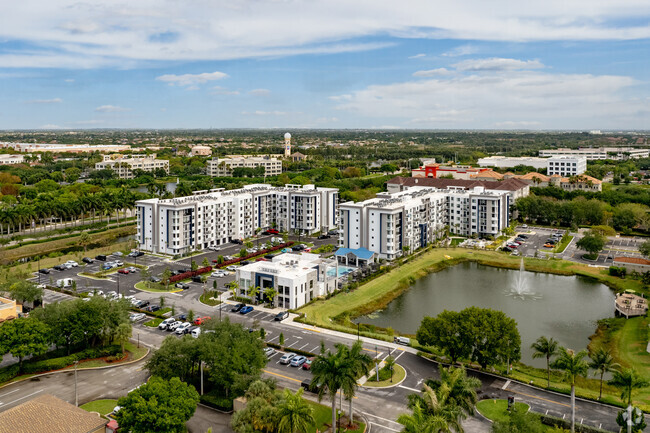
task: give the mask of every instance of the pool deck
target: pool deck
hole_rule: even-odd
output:
[[[627,318],[645,315],[648,309],[648,303],[646,299],[640,296],[629,293],[617,293],[615,301],[615,307],[618,313],[619,313]]]

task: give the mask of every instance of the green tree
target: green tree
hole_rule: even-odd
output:
[[[65,180],[70,183],[72,183],[76,182],[79,178],[82,172],[81,168],[75,167],[70,167],[65,170]]]
[[[172,275],[172,272],[167,266],[162,273],[161,276],[162,283],[165,285],[166,290],[168,290],[169,289],[170,279]],[[161,306],[162,308],[162,303]]]
[[[278,407],[282,402],[282,396],[277,390],[274,382],[269,380],[255,380],[248,388],[245,394],[247,404],[245,409],[235,412],[232,417],[231,421],[231,425],[234,431],[238,433],[250,433],[255,432],[276,433],[278,424]]]
[[[402,414],[397,418],[397,422],[404,426],[402,433],[437,433],[450,431],[447,423],[444,419],[431,417],[421,406],[420,401],[411,408],[411,414],[406,413]]]
[[[157,377],[152,377],[148,382],[118,400],[118,405],[122,408],[114,415],[121,429],[135,433],[147,433],[155,431],[174,433],[184,433],[186,429],[185,424],[193,415],[199,401],[199,395],[192,385],[186,384],[176,377],[168,381]]]
[[[603,248],[606,242],[606,238],[600,235],[592,233],[588,233],[580,239],[576,244],[577,247],[589,253],[592,257],[598,254]]]
[[[189,322],[192,322],[194,320],[195,316],[194,310],[190,309],[187,314],[187,318]]]
[[[43,289],[38,287],[36,283],[21,279],[11,279],[6,283],[4,284],[2,288],[9,292],[9,296],[20,304],[29,303],[33,303],[38,300],[41,300],[43,296]]]
[[[547,370],[547,388],[551,387],[550,386],[550,359],[558,354],[558,343],[552,338],[546,338],[545,336],[541,336],[530,346],[534,350],[533,354],[533,358],[546,358]]]
[[[575,433],[575,386],[576,378],[580,376],[586,376],[588,369],[588,363],[583,359],[588,353],[584,350],[576,353],[572,350],[561,347],[559,351],[559,357],[552,363],[552,367],[563,371],[565,380],[569,382],[571,386],[571,433]]]
[[[34,318],[18,318],[3,324],[0,328],[0,354],[10,353],[15,357],[19,359],[19,371],[22,372],[23,364],[23,359],[27,356],[37,356],[46,352],[49,348],[48,342],[49,328],[45,324]]]
[[[608,384],[615,386],[621,389],[621,400],[628,406],[632,405],[632,394],[635,389],[645,388],[645,387],[650,386],[650,382],[644,378],[633,368],[627,368],[625,369],[615,370],[613,374],[612,379],[608,381]]]
[[[78,241],[77,240],[78,244],[84,248],[84,254],[87,250],[87,246],[90,244],[91,240],[90,235],[86,232],[85,231],[80,234]]]
[[[210,263],[207,257],[206,256],[203,260],[202,265],[202,267],[209,267],[210,265]]]
[[[191,270],[194,271],[198,269],[198,263],[197,265],[196,261],[192,260],[191,263]]]
[[[260,292],[261,288],[259,286],[255,286],[251,285],[249,288],[248,293],[248,295],[255,304],[257,304],[257,296]]]
[[[164,296],[162,294],[159,298],[159,302],[161,309],[164,307],[166,300]]]
[[[195,339],[187,335],[180,339],[170,336],[165,339],[159,349],[155,351],[147,362],[145,368],[154,376],[158,376],[165,379],[170,379],[173,377],[178,377],[185,382],[192,382],[197,376],[199,369],[200,349]]]
[[[354,415],[353,408],[353,402],[358,386],[357,379],[366,373],[373,364],[372,358],[364,353],[361,341],[356,341],[351,347],[341,344],[337,344],[337,353],[344,361],[345,368],[346,372],[341,375],[341,388],[346,398],[349,402],[349,410],[348,414],[350,424],[352,424]]]
[[[277,428],[278,433],[306,433],[310,427],[315,424],[312,407],[308,404],[302,396],[304,390],[301,388],[294,394],[288,389],[284,389],[283,401],[277,406],[277,417],[278,421]]]
[[[266,301],[272,303],[270,304],[275,305],[275,298],[278,294],[277,290],[273,287],[266,287],[264,290],[264,296]]]
[[[338,353],[333,353],[329,351],[324,354],[317,356],[312,363],[311,369],[312,373],[312,383],[319,384],[318,393],[318,399],[320,402],[326,394],[331,400],[332,420],[331,424],[333,431],[336,424],[336,398],[338,390],[341,388],[343,375],[346,371],[350,371],[348,366],[346,366],[346,360]]]
[[[648,240],[639,246],[639,250],[642,255],[646,257],[649,257],[650,255],[650,240]]]
[[[126,351],[124,347],[131,337],[132,333],[132,327],[130,323],[122,323],[117,326],[116,331],[114,337],[114,342],[121,345],[122,354]]]
[[[600,373],[600,387],[598,400],[602,399],[603,378],[604,374],[613,370],[619,366],[614,360],[609,350],[599,347],[590,355],[591,361],[588,366],[595,371],[596,369],[595,375]]]
[[[283,346],[285,341],[285,338],[282,332],[281,332],[279,336],[279,338],[278,342],[280,346]]]
[[[423,390],[422,394],[419,398],[411,400],[411,396],[409,396],[409,407],[415,415],[417,409],[425,413],[428,418],[438,426],[438,430],[433,430],[437,432],[463,432],[461,424],[461,420],[464,416],[460,408],[448,401],[449,391],[446,387],[440,387],[437,391],[428,386],[427,384],[423,384]]]
[[[542,433],[546,431],[538,416],[525,410],[514,408],[510,413],[506,421],[497,421],[493,423],[491,431],[493,433]]]

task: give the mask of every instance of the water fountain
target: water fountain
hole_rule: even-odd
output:
[[[516,298],[525,299],[530,298],[534,299],[538,299],[539,297],[537,294],[529,289],[526,284],[525,268],[524,261],[523,256],[520,262],[520,266],[513,289],[508,294]]]

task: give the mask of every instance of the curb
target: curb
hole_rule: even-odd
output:
[[[402,383],[403,383],[408,375],[406,369],[402,366],[396,363],[395,365],[398,365],[404,370],[405,374],[404,378],[402,380],[391,385],[385,386],[374,386],[358,385],[368,389],[387,389],[397,387]],[[367,383],[367,379],[364,383],[364,384]]]
[[[29,377],[7,383],[3,385],[0,385],[0,389],[38,377],[40,377],[52,374],[65,373],[70,372],[75,370],[69,367],[65,367],[67,368],[37,374]],[[147,352],[141,358],[127,362],[114,365],[105,366],[97,367],[84,368],[76,371],[83,371],[100,370],[125,366],[141,361],[150,354],[151,348],[147,347]]]

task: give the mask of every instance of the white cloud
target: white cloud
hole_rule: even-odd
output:
[[[101,105],[103,106],[99,106],[94,110],[97,112],[110,113],[131,111],[131,108],[127,108],[118,106],[110,105]]]
[[[650,111],[646,101],[638,97],[634,87],[641,84],[632,78],[624,76],[577,74],[556,74],[535,70],[518,70],[514,71],[496,71],[467,75],[454,75],[449,77],[369,86],[338,100],[338,109],[351,112],[356,116],[378,119],[386,119],[393,124],[400,118],[404,125],[426,128],[493,128],[497,126],[504,128],[534,127],[544,129],[636,128],[647,123]]]
[[[216,95],[239,95],[240,92],[227,89],[220,86],[213,86],[211,94]]]
[[[530,60],[524,61],[516,59],[502,58],[489,58],[485,59],[471,59],[462,61],[453,65],[457,69],[463,71],[501,71],[544,68],[544,65],[537,60]]]
[[[54,98],[50,99],[42,99],[32,100],[26,101],[26,103],[35,104],[52,104],[61,103],[64,101],[60,98]]]
[[[67,83],[72,83],[76,81],[73,79],[65,79],[64,81]]]
[[[216,71],[215,72],[195,74],[184,74],[182,75],[168,74],[156,77],[156,80],[168,83],[171,86],[177,85],[178,86],[188,86],[188,89],[195,90],[199,84],[204,84],[210,81],[220,80],[228,77],[228,75],[222,72]]]
[[[261,88],[257,88],[259,89],[253,89],[248,92],[250,95],[257,96],[266,96],[270,95],[271,91],[267,89]]]
[[[462,45],[442,54],[442,56],[449,57],[457,57],[474,54],[478,52],[477,47],[470,45]]]
[[[436,68],[438,69],[426,70],[416,71],[413,75],[413,76],[418,77],[424,77],[443,76],[452,74],[453,73],[445,68]]]
[[[11,20],[4,20],[0,33],[0,40],[17,41],[30,49],[0,55],[0,63],[5,67],[45,67],[76,68],[109,66],[127,68],[144,61],[217,60],[302,54],[351,52],[385,47],[392,43],[358,42],[359,38],[380,37],[450,39],[486,41],[541,41],[634,40],[650,38],[650,28],[647,24],[650,8],[648,0],[573,0],[550,0],[543,2],[514,2],[510,0],[438,2],[423,0],[408,0],[407,4],[386,0],[336,0],[305,2],[240,0],[195,0],[190,8],[183,2],[140,0],[136,2],[80,2],[76,0],[25,0],[11,4]],[[462,55],[468,48],[458,48],[446,54]]]
[[[414,59],[421,58],[426,56],[426,54],[422,53],[418,54],[412,56],[409,56],[408,59]]]

